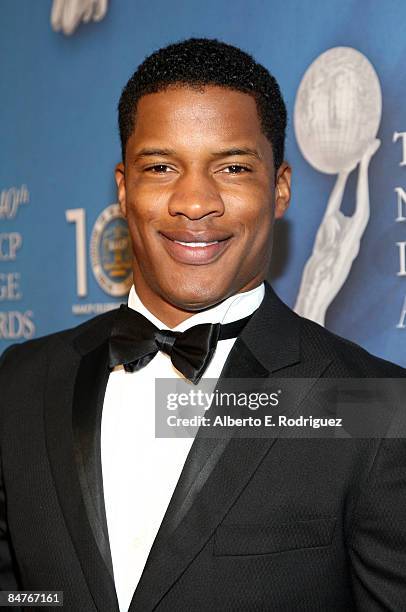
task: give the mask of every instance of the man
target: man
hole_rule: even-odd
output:
[[[1,512],[1,588],[64,591],[64,609],[74,612],[90,611],[293,610],[406,610],[406,446],[403,440],[383,439],[204,438],[174,440],[154,437],[154,378],[220,379],[302,378],[301,392],[305,402],[327,377],[404,377],[404,371],[294,314],[264,282],[269,264],[274,220],[282,216],[289,203],[291,171],[283,156],[286,110],[275,79],[249,56],[237,48],[213,40],[193,39],[159,50],[144,61],[124,88],[118,109],[124,161],[115,168],[120,205],[128,221],[134,256],[134,284],[127,307],[104,314],[79,327],[10,348],[3,357],[1,377],[2,508]]]

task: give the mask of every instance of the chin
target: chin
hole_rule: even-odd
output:
[[[199,284],[199,285],[189,282],[183,286],[178,285],[175,292],[172,287],[166,296],[167,301],[168,301],[178,308],[188,311],[195,312],[209,308],[217,304],[227,298],[230,294],[227,289],[221,288],[213,288],[213,286]]]

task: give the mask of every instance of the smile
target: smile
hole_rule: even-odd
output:
[[[194,248],[199,247],[206,247],[213,244],[218,244],[219,241],[205,242],[184,242],[175,240],[174,242],[185,246]]]
[[[165,249],[172,259],[179,263],[194,265],[203,265],[212,263],[218,259],[228,247],[231,241],[231,236],[213,240],[196,240],[180,239],[161,233]]]

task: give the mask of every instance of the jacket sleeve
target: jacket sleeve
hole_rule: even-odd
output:
[[[3,480],[3,471],[1,453],[0,447],[0,590],[19,590],[18,570],[14,559],[7,520],[7,511],[6,492]],[[2,421],[4,412],[5,390],[6,383],[5,368],[6,370],[5,362],[14,347],[9,347],[3,354],[0,360],[0,427],[2,430]]]
[[[350,544],[351,573],[354,596],[357,605],[356,609],[363,612],[388,611],[399,612],[406,609],[406,438],[382,440],[358,501]]]

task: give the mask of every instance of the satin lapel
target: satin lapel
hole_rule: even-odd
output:
[[[109,374],[107,345],[102,345],[83,357],[79,368],[75,386],[72,420],[76,463],[83,497],[93,534],[100,552],[112,578],[113,572],[104,502],[100,439],[103,402]]]
[[[146,612],[154,609],[204,546],[251,478],[275,442],[276,438],[248,439],[204,439],[199,432],[192,446],[176,488],[151,551],[128,612]],[[305,376],[318,378],[329,361],[317,358],[311,368],[302,368],[300,362],[300,319],[285,306],[267,285],[264,301],[236,342],[227,360],[217,385],[220,391],[225,380],[230,378],[244,379],[292,376],[299,377]],[[313,380],[303,380],[300,399],[304,398],[313,384]]]
[[[111,562],[105,523],[99,447],[100,431],[98,421],[107,380],[105,373],[106,357],[105,349],[99,345],[82,356],[74,349],[65,345],[61,346],[59,353],[54,355],[49,368],[45,402],[45,425],[49,458],[61,508],[91,593],[98,611],[111,612],[119,609],[111,572]]]

